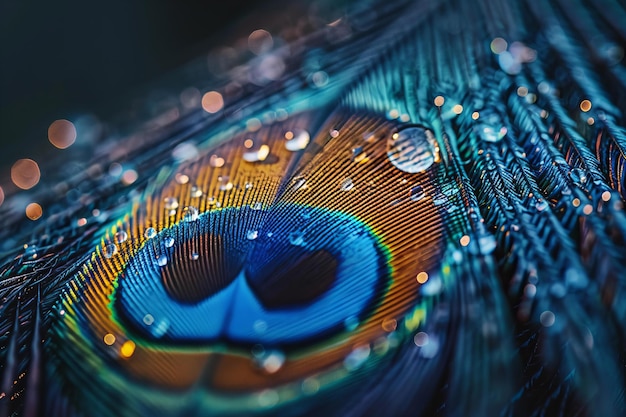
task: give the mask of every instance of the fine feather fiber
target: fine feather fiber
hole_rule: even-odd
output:
[[[184,100],[160,106],[146,99],[145,113],[121,134],[104,138],[68,171],[53,159],[59,174],[30,195],[44,207],[44,216],[36,221],[23,220],[23,209],[8,195],[0,211],[0,416],[392,416],[605,417],[626,415],[626,214],[623,207],[626,196],[626,4],[619,0],[408,0],[390,1],[368,0],[324,4],[336,13],[257,53],[210,51],[212,76],[197,78],[197,61],[171,76],[203,96],[193,105]],[[277,39],[293,27],[287,19],[273,34]]]

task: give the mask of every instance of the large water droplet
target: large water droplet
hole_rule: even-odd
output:
[[[387,155],[390,161],[394,166],[402,171],[410,173],[416,173],[423,172],[439,160],[438,149],[434,136],[430,130],[417,127],[411,127],[399,131],[395,133],[388,139],[387,146]]]

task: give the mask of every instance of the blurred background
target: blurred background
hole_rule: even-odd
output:
[[[145,90],[190,61],[202,56],[229,36],[235,26],[244,31],[263,26],[264,20],[289,2],[283,1],[233,0],[218,2],[192,0],[162,1],[135,0],[113,0],[95,3],[73,0],[55,2],[0,0],[0,187],[4,187],[0,202],[12,185],[10,176],[11,166],[20,158],[44,159],[67,152],[52,145],[48,139],[48,130],[52,122],[58,119],[74,119],[87,114],[98,120],[110,120],[115,116],[128,111],[133,99],[141,96]]]

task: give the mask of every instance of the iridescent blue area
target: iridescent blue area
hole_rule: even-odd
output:
[[[330,334],[344,328],[346,321],[360,320],[368,315],[390,277],[387,255],[378,237],[364,224],[353,216],[325,209],[291,204],[280,204],[265,210],[255,210],[249,207],[224,209],[203,213],[196,221],[179,223],[161,231],[157,237],[148,241],[128,263],[119,280],[114,303],[116,314],[144,338],[167,342],[205,342],[222,340],[243,343],[291,344]]]

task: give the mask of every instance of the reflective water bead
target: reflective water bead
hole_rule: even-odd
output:
[[[572,180],[575,184],[582,185],[586,183],[587,181],[587,176],[585,170],[578,168],[573,168],[570,172],[570,176]]]
[[[186,206],[183,210],[183,220],[186,222],[192,222],[197,220],[199,216],[199,212],[197,208],[193,206]]]
[[[165,237],[164,242],[165,247],[170,248],[174,245],[175,241],[176,240],[172,237],[168,236],[169,237]]]
[[[423,188],[419,185],[415,185],[417,186],[412,187],[409,192],[409,196],[412,201],[420,201],[425,195]]]
[[[116,245],[112,243],[109,243],[104,246],[104,255],[105,257],[110,259],[111,258],[118,252],[118,249]]]
[[[165,210],[174,210],[178,208],[179,204],[177,198],[173,197],[167,197],[165,198],[164,199],[164,206]]]
[[[168,260],[166,256],[162,254],[157,257],[157,264],[160,266],[165,266],[168,262]]]
[[[38,249],[36,245],[25,245],[24,248],[24,257],[27,259],[36,259],[38,256]]]
[[[156,235],[156,230],[152,227],[148,227],[144,232],[144,236],[146,239],[150,239],[155,237]]]
[[[348,191],[352,189],[353,189],[354,185],[353,181],[349,178],[347,178],[343,180],[340,187],[342,191]]]
[[[435,139],[431,131],[427,129],[416,127],[410,127],[399,131],[395,133],[388,139],[387,146],[387,156],[390,161],[395,167],[404,172],[415,173],[423,172],[439,160],[438,149]]]
[[[115,235],[115,240],[117,243],[121,243],[125,242],[128,238],[128,236],[127,232],[123,231],[118,231]]]
[[[199,186],[195,185],[193,185],[190,189],[190,193],[191,197],[196,198],[200,197],[203,195],[203,191],[202,190]]]
[[[255,240],[258,236],[258,231],[256,230],[251,230],[247,232],[246,237],[249,240]]]

